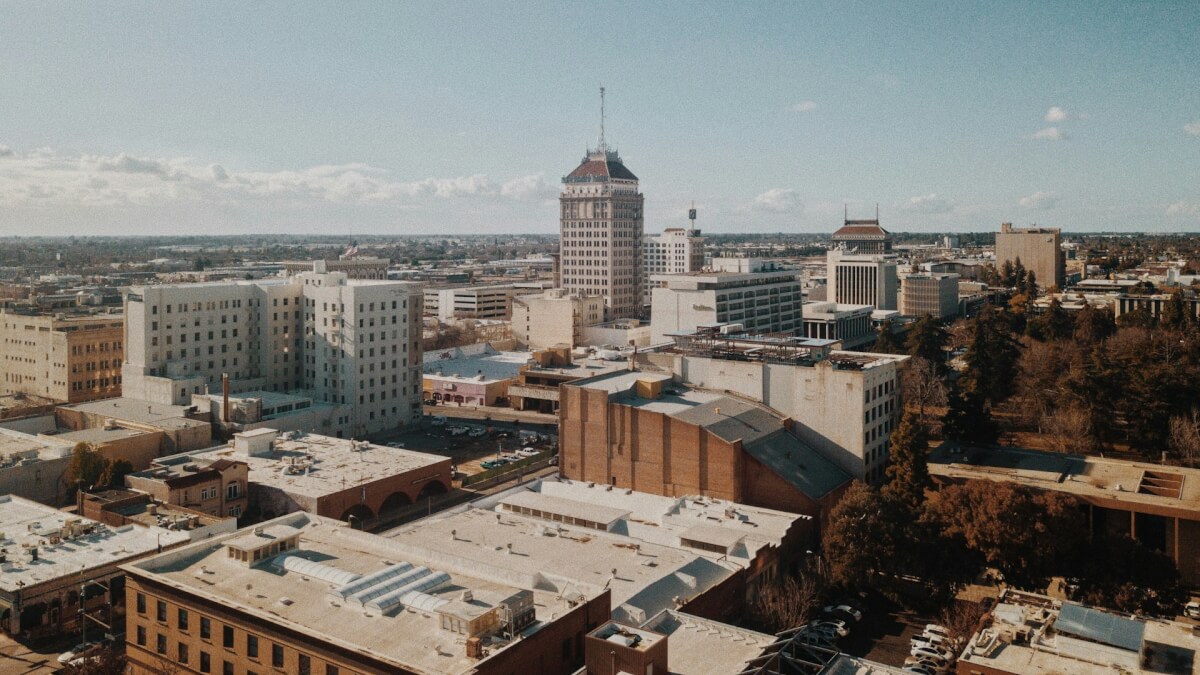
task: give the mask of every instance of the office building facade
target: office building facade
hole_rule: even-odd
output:
[[[1002,223],[1000,232],[996,233],[996,263],[998,268],[1006,262],[1014,263],[1019,260],[1025,269],[1034,272],[1037,285],[1043,289],[1055,286],[1062,288],[1065,283],[1065,255],[1061,247],[1061,230],[1057,228],[1014,228],[1011,223]]]
[[[782,269],[758,259],[714,258],[712,271],[683,275],[664,275],[653,277],[652,281],[661,282],[664,286],[652,290],[651,343],[667,342],[669,333],[693,330],[702,325],[718,323],[741,324],[745,331],[761,333],[794,333],[802,329],[802,290],[796,272]]]
[[[882,255],[863,255],[848,253],[841,250],[831,250],[827,256],[828,274],[828,288],[826,300],[842,304],[871,305],[877,309],[896,310],[898,287],[897,262]]]
[[[68,403],[76,403],[121,395],[121,367],[124,349],[123,319],[120,313],[48,313],[33,311],[6,310],[0,313],[0,343],[3,347],[3,355],[0,359],[0,393],[36,395]]]

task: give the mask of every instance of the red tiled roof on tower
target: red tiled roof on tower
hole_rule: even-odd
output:
[[[605,159],[592,154],[585,158],[581,164],[566,177],[569,178],[601,178],[605,177],[629,180],[638,180],[636,176],[618,159],[609,158]]]

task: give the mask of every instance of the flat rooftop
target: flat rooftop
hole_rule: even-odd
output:
[[[105,416],[116,419],[168,429],[183,429],[209,425],[208,422],[186,418],[187,407],[161,404],[133,398],[119,397],[69,405],[59,406],[65,409],[78,411],[87,414]]]
[[[1192,630],[1192,626],[1170,621],[1140,618],[1058,601],[1045,596],[1009,591],[993,609],[991,625],[972,637],[960,657],[960,668],[969,668],[974,665],[1026,675],[1051,675],[1069,672],[1076,675],[1147,674],[1193,675],[1200,672],[1200,661],[1197,657],[1200,639]],[[1015,639],[1024,634],[1028,639]]]
[[[48,438],[36,436],[8,429],[0,428],[0,467],[4,466],[6,462],[16,462],[26,459],[56,459],[70,454],[73,444],[67,441],[59,440],[55,437]]]
[[[532,358],[529,352],[504,351],[498,352],[492,351],[481,354],[463,354],[454,350],[431,350],[424,353],[422,370],[425,377],[446,380],[488,383],[512,379],[518,376],[522,367],[528,365]]]
[[[168,546],[188,540],[187,533],[128,525],[115,528],[15,496],[0,496],[0,544],[6,552],[6,561],[0,565],[0,590],[9,593],[27,592],[30,587],[67,577],[77,580],[89,570],[127,561],[157,550],[159,545]],[[33,560],[30,547],[36,547],[37,559]],[[77,524],[73,530],[68,523]]]
[[[449,572],[488,572],[524,588],[551,590],[567,597],[594,597],[606,589],[612,593],[613,619],[637,626],[664,609],[674,609],[674,598],[695,598],[750,564],[760,547],[779,544],[783,531],[801,516],[709,500],[664,498],[572,482],[541,481],[532,487],[522,487],[420,520],[386,533],[412,557],[433,557]],[[699,523],[733,533],[737,543],[727,553],[685,545],[681,538]],[[596,523],[622,510],[630,514],[598,528]],[[562,514],[564,502],[573,502],[567,515]],[[603,511],[603,517],[588,514]]]
[[[59,432],[52,435],[52,438],[73,444],[81,442],[99,444],[114,442],[145,435],[149,433],[141,430],[122,428],[112,429],[94,428],[81,430]]]
[[[730,674],[743,672],[749,668],[749,662],[761,655],[764,650],[777,640],[774,636],[745,629],[674,610],[667,609],[649,620],[642,628],[666,635],[668,639],[668,670],[679,675],[706,675],[710,673]]]
[[[543,373],[570,376],[577,378],[587,378],[628,369],[628,362],[624,359],[614,361],[591,358],[582,360],[573,361],[570,365],[543,367],[531,365],[526,372],[532,374]]]
[[[471,673],[482,662],[466,657],[465,636],[442,629],[439,612],[453,612],[455,616],[483,614],[522,590],[531,590],[536,621],[522,632],[529,635],[572,608],[568,601],[553,589],[515,586],[488,566],[457,565],[452,570],[435,555],[414,555],[414,550],[398,541],[350,529],[339,522],[302,512],[264,522],[261,536],[248,529],[189,545],[125,567],[130,574],[147,577],[191,594],[238,609],[260,619],[263,625],[281,625],[399,668],[421,673]],[[441,585],[424,590],[418,597],[382,612],[333,593],[368,575],[402,570],[425,567],[430,574],[447,573]],[[230,556],[231,547],[257,546],[260,540],[299,535],[299,547],[254,566]],[[485,638],[484,645],[494,653],[511,644],[502,640]],[[472,600],[463,599],[464,591],[471,591]]]
[[[930,453],[929,468],[931,476],[960,480],[979,479],[1013,483],[1039,489],[1067,493],[1091,501],[1105,501],[1117,506],[1126,503],[1131,511],[1140,506],[1169,509],[1180,515],[1194,519],[1200,517],[1200,469],[1153,464],[1116,459],[1007,448],[964,448],[952,443],[945,443]]]
[[[315,498],[337,493],[360,485],[427,468],[450,459],[444,456],[313,434],[292,438],[285,434],[275,440],[273,449],[261,455],[250,455],[229,445],[158,460],[155,465],[170,466],[191,462],[209,462],[225,459],[245,462],[249,467],[249,480],[254,483],[273,487],[287,493]]]
[[[155,502],[144,493],[129,490],[115,489],[105,490],[87,493],[86,498],[103,504],[135,498],[139,498],[135,502],[113,507],[108,509],[145,527],[167,527],[173,523],[187,523],[193,518],[197,519],[199,527],[203,527],[224,521],[226,518],[214,516],[206,513],[160,502]]]

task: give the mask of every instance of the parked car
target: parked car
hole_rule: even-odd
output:
[[[937,675],[943,675],[949,672],[950,668],[949,663],[947,660],[930,657],[922,657],[908,656],[905,661],[905,667],[914,666],[919,666],[934,672]]]
[[[431,426],[445,426],[447,423],[447,418],[444,416],[433,416],[431,419]]]
[[[1189,618],[1200,619],[1200,601],[1193,600],[1187,603],[1184,609],[1184,615]]]
[[[905,666],[901,671],[908,673],[913,673],[917,675],[938,675],[933,670],[921,664],[913,664],[915,665]]]
[[[549,461],[549,465],[554,466],[558,466],[559,462],[559,455],[555,455],[551,457]]]
[[[462,426],[453,426],[447,428],[447,432],[452,436],[458,436],[466,434],[469,432],[469,428]]]
[[[400,442],[396,441],[386,443],[387,447],[392,448],[404,448],[404,444]]]
[[[537,455],[542,452],[531,447],[525,447],[514,451],[516,455],[523,458],[532,457]]]
[[[948,639],[938,635],[920,634],[922,635],[916,635],[911,638],[911,646],[915,647],[922,646],[941,648],[945,648]]]
[[[495,458],[497,459],[486,460],[480,463],[481,468],[488,470],[504,466],[510,462],[507,458]]]
[[[920,659],[940,660],[948,663],[953,656],[949,651],[943,648],[932,646],[913,646],[909,654]]]
[[[485,436],[487,434],[487,430],[482,427],[472,427],[468,433],[469,437],[474,437],[476,438]]]
[[[58,663],[66,665],[83,655],[86,651],[90,650],[99,645],[97,642],[78,643],[68,650],[62,653],[57,659]]]
[[[923,634],[928,635],[936,635],[946,639],[950,639],[950,633],[948,628],[937,624],[928,624],[924,627]]]
[[[832,627],[832,629],[838,637],[845,637],[849,635],[849,629],[845,622],[838,619],[827,619],[819,621],[815,624],[818,628],[824,626]]]
[[[846,604],[835,605],[827,606],[822,610],[827,614],[843,614],[851,617],[857,622],[862,620],[862,612]]]

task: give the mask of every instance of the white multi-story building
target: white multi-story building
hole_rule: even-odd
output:
[[[522,294],[536,293],[550,285],[536,282],[514,284],[496,284],[459,286],[444,288],[424,288],[424,317],[448,321],[461,318],[478,319],[501,319],[506,320],[510,318],[512,297]]]
[[[641,316],[642,308],[643,195],[639,191],[638,178],[624,165],[617,151],[608,149],[604,138],[603,121],[598,147],[588,152],[579,166],[564,178],[560,201],[560,284],[568,292],[604,298],[606,320]]]
[[[825,301],[810,301],[803,304],[803,313],[804,335],[810,339],[831,340],[841,341],[843,348],[851,349],[873,342],[875,335],[872,319],[873,308],[868,305],[841,305],[837,303]]]
[[[794,333],[802,328],[802,291],[796,272],[780,269],[765,261],[745,258],[714,258],[713,271],[680,275],[659,275],[651,279],[664,285],[652,290],[651,339],[653,343],[669,341],[668,334],[693,330],[700,326],[717,323],[739,323],[747,331],[757,333]]]
[[[871,305],[877,309],[896,310],[898,287],[897,263],[893,259],[880,255],[863,255],[851,254],[839,249],[835,249],[828,252],[828,288],[826,300],[842,304]]]
[[[708,334],[680,342],[672,370],[684,382],[698,387],[741,394],[766,405],[796,421],[792,432],[852,476],[875,483],[883,479],[889,451],[889,437],[900,419],[900,367],[909,357],[905,356],[830,350],[825,343],[787,342],[774,337],[720,336],[719,329],[709,328]]]
[[[585,327],[602,323],[604,314],[603,298],[567,292],[563,289],[547,289],[542,294],[518,296],[513,299],[511,327],[513,338],[521,345],[530,349],[540,349],[564,345],[574,347],[584,343],[583,332]]]
[[[345,273],[311,273],[280,279],[136,287],[126,296],[126,353],[122,371],[126,396],[163,404],[188,405],[193,395],[222,392],[222,376],[228,377],[231,392],[261,391],[276,392],[305,391],[314,401],[338,406],[335,429],[355,436],[405,424],[420,415],[421,287],[413,283],[348,279]]]
[[[668,228],[658,235],[648,235],[644,238],[643,251],[643,278],[645,286],[643,303],[649,304],[651,300],[652,287],[661,286],[661,282],[651,282],[652,275],[687,274],[701,271],[704,265],[704,239],[696,229]]]

